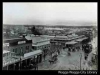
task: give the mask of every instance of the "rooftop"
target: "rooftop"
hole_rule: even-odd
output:
[[[24,41],[28,39],[22,38],[13,38],[11,39],[3,39],[3,42],[6,43],[10,43],[20,41]]]
[[[38,54],[43,52],[41,50],[37,50],[35,51],[24,54],[24,55],[25,58]]]
[[[3,61],[3,66],[5,66],[16,62],[20,60],[20,56],[15,56],[17,57],[13,57],[5,58],[4,56]]]
[[[36,43],[34,44],[33,42],[32,46],[40,46],[48,44],[50,44],[50,41],[44,41],[46,42]]]
[[[51,39],[45,38],[47,37],[37,36],[33,36],[31,37],[32,39],[32,43],[35,43],[42,42],[50,40]]]
[[[78,42],[72,41],[68,42],[64,43],[66,44],[76,44]]]
[[[73,40],[78,39],[85,38],[85,36],[83,35],[79,36],[75,36],[69,35],[71,36],[56,36],[52,39],[59,40]],[[79,41],[80,40],[78,40],[78,41]]]
[[[65,29],[57,28],[45,28],[45,30],[63,30]]]
[[[75,39],[77,40],[74,40],[79,42],[85,40],[83,39],[87,39],[87,37],[82,37],[84,38]]]
[[[55,39],[60,40],[58,39],[64,40],[68,40],[79,39],[82,40],[79,38],[83,38],[85,36],[83,35],[79,36],[75,34],[71,34],[73,35],[63,36],[55,36],[43,35],[38,36],[30,35],[26,36],[25,38],[29,40],[33,40],[32,41],[33,44],[38,43],[49,41],[51,39]],[[78,41],[80,40],[76,40]]]
[[[8,53],[11,51],[3,50],[3,54]]]

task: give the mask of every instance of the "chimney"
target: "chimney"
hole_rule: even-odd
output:
[[[23,36],[24,39],[25,37],[25,35],[21,35]]]

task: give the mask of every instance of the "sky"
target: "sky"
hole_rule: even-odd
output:
[[[97,3],[95,2],[90,2],[92,3],[87,2],[86,4],[86,2],[80,3],[75,2],[75,3],[66,2],[60,3],[62,2],[53,2],[55,3],[51,2],[52,3],[47,2],[43,3],[44,2],[39,3],[39,2],[37,3],[35,2],[31,3],[33,2],[27,3],[28,2],[22,3],[24,2],[17,3],[19,2],[15,3],[11,2],[12,3],[8,2],[9,3],[5,2],[4,2],[3,5],[3,24],[25,25],[34,25],[32,24],[39,25],[37,24],[46,25],[54,25],[54,24],[58,25],[63,24],[67,25],[71,23],[72,24],[74,24],[78,22],[78,23],[83,22],[85,23],[90,22],[94,22],[92,23],[96,22],[97,24]]]

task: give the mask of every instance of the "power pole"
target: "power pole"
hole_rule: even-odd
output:
[[[81,65],[82,53],[80,53],[80,71],[81,69]]]

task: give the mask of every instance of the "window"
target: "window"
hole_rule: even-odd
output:
[[[39,48],[37,45],[35,48],[35,50]]]
[[[8,56],[10,56],[10,53],[8,53]]]
[[[21,46],[20,53],[23,53],[23,48]]]
[[[15,49],[13,49],[13,52],[15,52]]]
[[[14,52],[17,53],[17,47]]]
[[[46,45],[45,48],[47,48]]]
[[[29,46],[27,46],[27,49],[29,49]]]
[[[32,49],[36,50],[36,47],[34,46],[32,46]]]
[[[11,52],[10,54],[11,58],[13,55]]]
[[[45,44],[43,48],[46,48],[46,46]]]
[[[33,49],[36,47],[32,46],[32,50]]]
[[[41,46],[37,47],[40,49],[43,47]]]
[[[29,46],[26,46],[27,51],[29,48]]]
[[[7,58],[8,57],[8,53],[6,53]]]
[[[23,49],[23,47],[21,47],[21,52]]]
[[[27,45],[26,48],[27,50]]]
[[[44,44],[43,48],[46,48]]]

